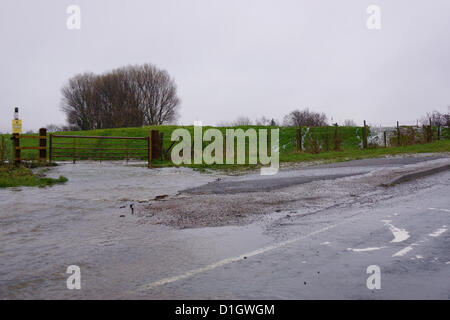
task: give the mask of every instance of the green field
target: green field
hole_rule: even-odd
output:
[[[58,184],[66,182],[68,178],[61,176],[57,179],[45,177],[46,168],[42,169],[37,173],[33,173],[31,169],[23,167],[14,168],[7,166],[0,166],[0,188],[10,187],[27,186],[37,186],[41,187],[50,186],[54,184]]]
[[[442,140],[426,144],[415,144],[406,146],[385,148],[380,146],[361,150],[362,127],[339,127],[337,135],[335,139],[335,127],[315,127],[310,129],[302,128],[302,133],[304,137],[304,151],[298,150],[296,136],[297,129],[293,127],[240,126],[242,127],[224,127],[218,128],[223,134],[228,129],[241,129],[246,130],[250,128],[257,129],[279,129],[280,145],[280,162],[296,162],[320,160],[333,161],[341,161],[406,153],[441,152],[450,152],[450,136],[447,127],[442,132]],[[78,160],[99,157],[98,151],[94,151],[97,147],[118,149],[110,152],[119,159],[123,154],[122,148],[128,148],[130,156],[134,154],[136,159],[147,160],[146,140],[109,140],[60,138],[54,140],[54,146],[71,148],[74,146],[92,149],[92,151],[81,152],[77,153]],[[193,138],[193,126],[151,126],[149,127],[108,129],[70,132],[59,132],[54,134],[63,135],[101,136],[138,137],[148,137],[151,129],[164,133],[163,148],[167,149],[172,143],[171,134],[176,128],[184,128],[188,130]],[[203,165],[188,165],[194,167],[225,168],[223,169],[243,167],[239,165]],[[37,150],[22,150],[22,158],[31,159],[37,159]],[[6,143],[5,151],[5,159],[10,156],[11,144],[10,135],[4,135]],[[162,160],[154,160],[153,166],[169,166],[173,165],[168,157]],[[21,146],[37,146],[39,140],[33,139],[25,139],[21,141]],[[62,149],[59,152],[66,156],[54,160],[72,160],[72,155]],[[338,151],[334,150],[336,140],[338,140]],[[203,131],[213,127],[204,126]],[[210,142],[204,142],[205,147]]]

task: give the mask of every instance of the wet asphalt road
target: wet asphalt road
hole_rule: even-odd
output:
[[[149,170],[145,168],[113,164],[64,164],[52,170],[51,175],[63,174],[69,178],[69,183],[47,189],[29,188],[0,190],[0,199],[3,205],[0,211],[0,299],[131,299],[270,299],[359,299],[450,298],[450,171],[385,189],[380,188],[365,195],[363,202],[342,192],[342,201],[325,208],[280,212],[262,216],[249,225],[177,230],[166,226],[150,224],[144,218],[130,215],[128,203],[146,202],[160,194],[174,195],[192,185],[210,191],[224,189],[222,183],[227,183],[231,194],[233,183],[240,188],[252,188],[254,181],[266,180],[256,175],[225,177],[218,175],[202,175],[187,169]],[[307,190],[311,184],[325,182],[326,177],[341,175],[351,179],[358,178],[358,174],[401,169],[439,159],[435,157],[415,158],[369,159],[279,172],[274,181],[294,181]],[[81,267],[82,290],[66,290],[66,267],[74,264]],[[381,270],[381,290],[369,290],[366,286],[368,265],[378,265]],[[323,188],[334,187],[332,182],[322,184]],[[272,187],[275,183],[268,181],[261,184]]]
[[[392,198],[364,208],[357,206],[331,208],[306,217],[288,217],[271,226],[273,232],[283,236],[276,242],[217,262],[199,269],[195,269],[158,283],[150,283],[143,291],[143,296],[154,298],[181,298],[208,299],[213,298],[254,299],[450,299],[450,293],[450,180],[450,171],[440,175],[423,179],[421,183],[428,183],[424,190],[417,185],[418,189],[406,196]],[[381,289],[368,289],[366,283],[368,277],[367,268],[372,265],[378,265],[381,271]],[[415,182],[405,186],[397,186],[398,189],[411,187]]]
[[[387,158],[379,158],[367,159],[307,167],[300,170],[293,170],[279,171],[278,174],[271,176],[264,176],[256,174],[249,174],[242,177],[228,178],[224,180],[215,181],[201,186],[186,189],[181,192],[192,194],[233,194],[246,192],[267,191],[275,190],[301,184],[322,180],[331,180],[370,172],[381,167],[398,167],[416,164],[426,161],[431,161],[443,158],[440,156],[429,156],[429,157]],[[340,174],[332,174],[338,170]]]

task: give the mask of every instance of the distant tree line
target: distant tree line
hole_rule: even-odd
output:
[[[323,126],[328,126],[327,117],[324,113],[322,113],[311,111],[307,108],[302,110],[295,110],[291,112],[285,116],[283,122],[285,126],[293,126],[297,127],[306,126],[310,127]]]
[[[127,66],[99,75],[91,73],[80,74],[72,77],[62,89],[62,109],[67,118],[68,130],[83,130],[125,127],[134,127],[146,125],[158,125],[170,123],[176,120],[180,100],[177,95],[177,88],[174,81],[167,72],[149,64],[137,66]]]
[[[430,118],[433,126],[450,126],[450,105],[448,108],[448,112],[446,113],[442,113],[438,111],[434,111],[430,113],[429,112],[420,120],[421,124],[425,125],[429,125]]]

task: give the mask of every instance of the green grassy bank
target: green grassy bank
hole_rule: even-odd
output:
[[[239,126],[241,127],[224,127],[218,128],[224,135],[227,129],[279,129],[280,151],[280,162],[296,162],[322,160],[331,161],[340,161],[409,153],[450,152],[450,136],[448,128],[443,128],[441,140],[430,143],[421,143],[416,138],[416,144],[387,148],[376,146],[366,149],[361,149],[362,141],[362,127],[339,127],[336,135],[335,127],[315,127],[310,129],[302,128],[303,143],[304,151],[298,150],[297,145],[297,129],[293,127]],[[137,137],[149,137],[149,130],[158,130],[164,134],[163,146],[166,150],[172,143],[171,135],[174,130],[180,128],[188,129],[193,139],[194,126],[151,126],[149,127],[108,129],[54,133],[60,135],[101,136]],[[146,141],[142,140],[108,140],[88,139],[78,140],[70,138],[53,139],[54,144],[63,148],[65,146],[70,147],[84,143],[83,147],[95,149],[99,147],[104,148],[124,148],[125,146],[131,150],[135,149],[137,159],[146,160],[147,155],[146,149]],[[191,167],[232,169],[242,167],[241,165],[211,165],[203,164],[201,165],[190,165]],[[22,150],[22,158],[37,159],[37,150]],[[167,158],[162,160],[154,160],[153,166],[170,166],[174,164]],[[37,146],[38,140],[34,139],[25,139],[21,141],[21,146]],[[11,148],[10,135],[4,135],[6,143],[6,158]],[[71,156],[67,153],[67,157],[58,158],[54,160],[71,160]],[[86,158],[96,158],[89,153]],[[203,131],[213,127],[204,126]],[[203,142],[205,147],[211,142]],[[119,153],[123,151],[113,151]]]

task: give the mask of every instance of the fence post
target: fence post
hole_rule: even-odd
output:
[[[428,128],[429,133],[428,138],[429,136],[429,142],[431,143],[433,139],[432,134],[432,121],[430,117],[429,119],[429,130]]]
[[[102,163],[103,151],[102,153],[103,149],[102,151],[103,145],[103,139],[100,139],[99,142],[99,147],[100,155],[99,160],[100,158],[100,163]]]
[[[297,150],[301,150],[302,148],[301,144],[302,136],[302,131],[301,127],[296,129],[296,138],[297,146]]]
[[[45,128],[40,128],[39,131],[39,137],[40,135],[39,142],[39,147],[44,149],[39,149],[39,154],[38,161],[41,161],[46,162],[47,158],[47,129]]]
[[[384,140],[384,147],[387,148],[387,135],[386,131],[383,132]]]
[[[50,134],[49,137],[49,163],[52,163],[52,148],[53,134]]]
[[[399,121],[397,121],[397,146],[400,146],[401,142],[401,135],[400,130]]]
[[[437,140],[439,141],[441,137],[441,126],[442,125],[438,124],[437,129]]]
[[[148,163],[148,165],[149,169],[150,168],[150,164],[152,161],[152,148],[153,146],[151,145],[152,139],[152,131],[154,130],[150,130],[148,133],[147,144]]]
[[[4,157],[5,151],[4,153],[5,147],[4,137],[2,134],[1,139],[1,148],[0,153],[1,151],[0,163],[3,164],[4,162]]]
[[[364,125],[362,133],[363,139],[363,149],[367,149],[368,146],[367,135],[366,120],[364,120]]]
[[[160,160],[162,161],[164,160],[163,156],[164,158],[163,142],[164,137],[164,133],[162,132],[160,133],[159,134],[159,138],[160,154]]]
[[[159,135],[159,131],[157,130],[152,130],[150,131],[151,143],[151,147],[150,145],[151,151],[151,160],[160,158],[160,152]]]
[[[76,140],[77,139],[73,138],[73,154],[72,152],[73,158],[73,164],[77,163],[76,162],[75,156],[76,150]]]
[[[336,122],[335,126],[334,139],[334,149],[335,151],[339,151],[339,147],[338,134],[338,125]]]
[[[128,165],[129,159],[129,140],[127,139],[125,140],[126,150],[126,162]]]
[[[21,159],[20,161],[21,156],[20,143],[19,134],[15,133],[17,134],[13,134],[12,138],[13,140],[13,148],[14,162],[15,166],[19,166],[21,162]]]

